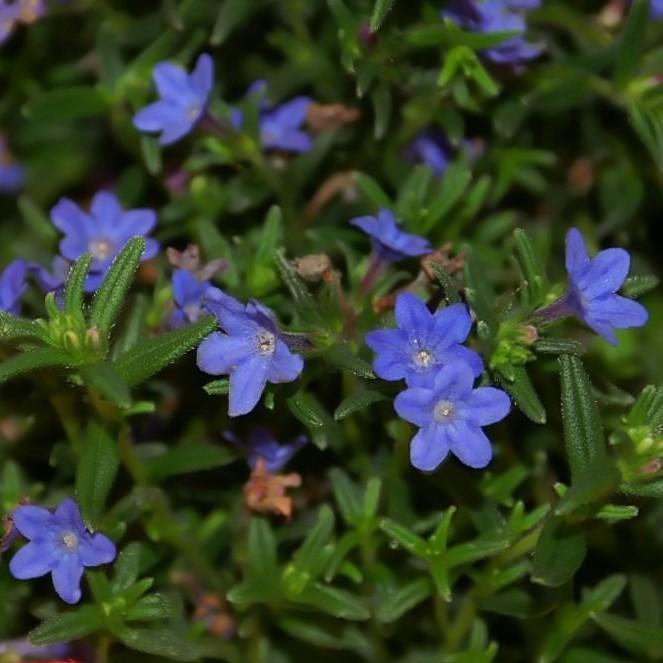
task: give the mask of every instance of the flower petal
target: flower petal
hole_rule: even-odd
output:
[[[50,572],[53,567],[57,562],[57,558],[54,546],[31,542],[25,545],[15,554],[10,562],[9,567],[11,574],[16,578],[22,580],[40,577]]]
[[[42,507],[31,505],[22,505],[13,510],[11,517],[18,531],[25,537],[29,539],[33,539],[52,526],[53,514],[47,509]]]
[[[511,402],[509,396],[503,391],[499,389],[491,387],[483,387],[473,390],[469,398],[465,401],[466,411],[466,420],[478,426],[482,426],[494,423],[499,421],[506,417],[511,408]]]
[[[189,133],[193,127],[193,123],[189,120],[184,118],[175,123],[165,126],[163,131],[159,139],[159,142],[163,147],[174,143]]]
[[[80,560],[83,566],[96,566],[112,562],[115,558],[116,554],[116,548],[113,542],[107,537],[99,532],[95,534],[83,537],[80,542],[79,551]]]
[[[395,317],[399,328],[409,334],[420,335],[427,332],[431,326],[433,321],[433,316],[423,301],[410,293],[405,293],[398,295],[395,305]]]
[[[407,359],[405,351],[407,340],[399,329],[381,329],[372,331],[366,334],[365,341],[368,347],[372,349],[376,354],[373,364],[374,373],[382,379],[390,381],[402,379],[407,371]]]
[[[474,381],[474,375],[472,369],[463,361],[453,361],[440,369],[435,377],[432,387],[438,400],[462,400],[471,392]]]
[[[567,233],[566,238],[566,268],[569,274],[573,276],[579,275],[586,267],[589,263],[589,258],[586,246],[583,238],[579,230],[575,228],[571,228]]]
[[[97,231],[109,232],[113,237],[121,221],[122,208],[117,197],[112,193],[105,191],[100,191],[93,197],[90,210],[95,223],[95,228]]]
[[[436,401],[435,393],[430,389],[418,387],[414,387],[405,390],[397,395],[394,401],[394,408],[399,416],[403,419],[420,427],[424,427],[431,421],[433,406]]]
[[[471,369],[475,377],[479,377],[484,372],[484,364],[480,354],[473,350],[462,345],[455,345],[437,356],[439,362],[443,365],[460,360],[467,364]]]
[[[455,343],[460,344],[464,342],[469,334],[472,324],[472,319],[466,305],[462,304],[453,304],[443,309],[436,311],[433,316],[433,328],[436,340],[436,347],[446,348]]]
[[[187,73],[181,66],[173,64],[169,62],[160,62],[153,67],[153,78],[159,94],[162,98],[176,101],[182,97],[182,95],[189,91],[189,82]]]
[[[150,233],[155,227],[157,220],[157,216],[155,210],[144,208],[139,208],[122,212],[119,218],[119,230],[129,238],[140,235],[144,236]]]
[[[588,299],[615,292],[620,288],[627,276],[630,268],[630,256],[626,250],[619,248],[613,248],[599,252],[590,262],[589,267],[576,282],[577,286]]]
[[[79,507],[76,501],[71,498],[65,498],[60,504],[55,511],[53,520],[59,526],[77,531],[81,531],[86,532],[83,523]]]
[[[230,376],[230,386],[228,415],[232,417],[250,413],[259,401],[265,387],[270,363],[268,358],[258,355],[252,355],[247,358],[233,370]]]
[[[206,53],[202,53],[198,58],[194,69],[189,78],[190,85],[197,94],[201,97],[201,101],[206,101],[213,84],[214,70],[214,64],[211,56]]]
[[[255,333],[257,324],[246,315],[245,306],[234,298],[226,294],[218,288],[212,287],[205,292],[203,299],[203,304],[204,308],[217,318],[221,327],[227,332],[232,335],[246,335]]]
[[[451,452],[464,464],[473,468],[482,468],[489,464],[492,458],[492,448],[489,440],[480,428],[466,424],[466,422],[458,420],[447,428]]]
[[[52,579],[55,590],[62,600],[70,604],[76,604],[81,598],[80,582],[83,572],[83,567],[76,554],[67,553],[62,556],[52,570]]]
[[[435,425],[431,425],[420,430],[413,438],[410,445],[410,459],[413,466],[419,470],[428,472],[433,471],[439,466],[446,457],[449,451],[448,435],[445,426]]]
[[[202,341],[197,350],[197,365],[200,370],[211,375],[228,374],[255,350],[249,340],[245,337],[229,336],[215,331]]]
[[[181,115],[180,109],[175,108],[171,103],[160,100],[144,107],[135,114],[132,121],[134,126],[141,131],[148,132],[157,132],[163,130],[165,126],[180,119]]]
[[[51,219],[56,228],[68,235],[88,237],[90,231],[93,227],[90,217],[86,214],[71,200],[67,198],[61,198],[58,202],[52,209],[50,213]]]
[[[303,358],[299,355],[290,351],[285,343],[281,339],[277,339],[275,350],[270,362],[268,374],[268,381],[272,383],[285,383],[293,381],[299,376],[303,369],[304,363]]]

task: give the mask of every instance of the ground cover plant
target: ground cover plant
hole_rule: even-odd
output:
[[[0,660],[95,661],[362,662],[525,662],[608,663],[663,660],[661,570],[663,508],[663,298],[658,287],[663,146],[663,5],[657,1],[465,0],[165,0],[158,2],[63,0],[0,0],[0,516]]]

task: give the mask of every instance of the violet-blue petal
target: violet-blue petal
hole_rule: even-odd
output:
[[[243,337],[228,336],[219,332],[214,332],[202,341],[197,350],[197,364],[200,370],[212,375],[219,375],[228,373],[252,353],[253,347],[249,340]]]
[[[246,318],[244,306],[237,300],[215,287],[211,287],[206,292],[203,298],[203,304],[204,308],[217,318],[221,327],[227,332],[234,335],[239,334],[245,334],[249,333],[255,329],[255,324]]]
[[[21,505],[13,510],[11,517],[15,526],[22,535],[28,539],[32,539],[43,533],[50,527],[53,515],[48,509],[39,506],[31,505]]]
[[[457,344],[442,352],[438,356],[439,363],[443,366],[455,361],[461,361],[467,364],[475,377],[479,377],[484,371],[484,363],[482,357],[475,351],[462,345]]]
[[[87,567],[91,567],[109,563],[115,559],[116,553],[116,548],[113,542],[107,537],[100,533],[84,537],[80,542],[79,551],[80,560],[83,565]]]
[[[565,264],[568,272],[573,275],[580,274],[586,268],[589,263],[589,257],[584,239],[579,231],[575,228],[571,228],[567,233],[566,238],[566,259]]]
[[[182,93],[182,89],[188,87],[188,77],[186,72],[181,66],[173,64],[169,62],[160,62],[155,65],[152,73],[156,88],[161,97],[170,100],[178,100]]]
[[[204,53],[199,56],[196,62],[195,66],[190,78],[192,88],[203,98],[207,98],[213,86],[214,70],[214,64],[210,54]]]
[[[432,315],[423,301],[418,297],[410,293],[402,293],[397,297],[395,307],[395,317],[399,327],[407,332],[417,330],[425,329],[432,321]]]
[[[454,343],[459,344],[464,343],[469,334],[472,324],[472,319],[469,310],[465,304],[458,303],[446,307],[435,312],[433,319],[433,328],[436,334],[439,335],[439,342],[443,345],[448,346]]]
[[[229,383],[229,403],[228,414],[232,417],[243,415],[252,411],[258,403],[266,385],[270,362],[266,357],[259,355],[251,355],[243,360],[230,374]]]
[[[470,467],[477,469],[483,468],[489,464],[492,458],[492,448],[489,440],[480,428],[467,424],[465,421],[459,420],[447,427],[447,431],[450,449],[453,454],[464,464]]]
[[[431,419],[433,409],[435,402],[435,392],[426,388],[413,387],[405,390],[397,395],[394,401],[394,408],[399,416],[403,419],[420,427],[426,426]]]
[[[509,396],[503,391],[499,389],[491,387],[481,387],[474,389],[466,401],[466,405],[468,410],[467,420],[477,426],[483,426],[498,422],[505,418],[511,410],[511,402]]]
[[[444,393],[446,397],[453,398],[463,398],[471,392],[474,381],[474,375],[472,370],[464,361],[456,361],[449,364],[439,371],[435,377],[433,383],[434,391]]]
[[[611,248],[599,252],[591,261],[584,273],[577,278],[576,285],[583,293],[584,297],[593,298],[609,293],[614,293],[621,287],[628,274],[630,267],[630,256],[626,250],[618,248]]]
[[[435,470],[441,464],[448,454],[449,450],[449,443],[448,434],[444,427],[432,424],[424,428],[420,429],[410,442],[410,459],[413,466],[421,471],[430,472]]]
[[[80,583],[83,572],[83,567],[80,562],[77,555],[69,553],[60,557],[52,570],[52,579],[55,590],[62,600],[69,604],[74,604],[80,601],[81,596]]]
[[[301,374],[304,364],[303,358],[299,355],[290,351],[285,343],[281,340],[277,340],[275,350],[270,362],[269,369],[267,376],[268,380],[273,383],[284,383],[293,381]]]
[[[48,548],[35,542],[29,542],[16,552],[10,562],[9,568],[12,576],[20,580],[26,580],[40,577],[50,572],[57,559],[57,551],[52,547]]]
[[[50,216],[55,227],[66,234],[86,236],[91,227],[92,223],[90,217],[86,214],[71,200],[67,198],[61,198],[51,211]]]
[[[394,329],[381,329],[369,332],[365,338],[367,344],[376,354],[373,363],[373,369],[376,375],[384,380],[390,381],[399,380],[405,377],[406,367],[406,358],[403,349],[407,342],[400,330]]]

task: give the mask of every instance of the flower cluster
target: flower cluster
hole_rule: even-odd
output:
[[[529,43],[523,38],[527,28],[524,15],[525,11],[537,8],[540,4],[540,0],[452,0],[441,14],[466,30],[487,34],[500,33],[516,33],[516,35],[506,39],[502,42],[485,50],[484,54],[486,58],[498,64],[519,65],[540,55],[543,49],[541,45]]]
[[[395,308],[397,329],[382,329],[368,332],[365,343],[377,354],[373,366],[376,375],[386,380],[405,380],[408,388],[397,397],[394,405],[399,416],[421,428],[412,441],[410,452],[412,465],[423,471],[434,471],[450,452],[468,466],[479,468],[488,464],[492,455],[489,441],[481,430],[482,426],[499,421],[507,415],[510,409],[510,400],[502,390],[487,387],[473,389],[474,379],[483,372],[483,361],[477,353],[463,345],[469,334],[472,324],[470,313],[464,304],[455,304],[434,313],[430,312],[423,301],[410,293],[398,295]]]

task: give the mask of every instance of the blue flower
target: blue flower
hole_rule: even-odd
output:
[[[38,285],[44,293],[55,292],[62,290],[70,269],[71,263],[60,255],[56,255],[53,259],[52,266],[50,271],[37,263],[31,263],[30,268]]]
[[[0,310],[15,314],[19,314],[21,309],[21,298],[26,288],[27,263],[24,260],[18,259],[13,261],[4,269],[0,275]]]
[[[133,118],[134,126],[139,130],[150,133],[161,133],[159,141],[162,145],[172,144],[189,133],[205,114],[213,84],[214,68],[212,58],[207,54],[201,54],[190,76],[182,67],[166,62],[157,63],[153,70],[153,78],[161,99],[140,110]]]
[[[257,97],[259,106],[259,123],[261,142],[264,149],[280,150],[299,153],[309,151],[313,145],[311,137],[301,129],[306,120],[308,108],[312,102],[309,97],[299,96],[278,106],[270,107],[264,97],[267,84],[263,81],[256,81],[250,86],[247,94],[248,98]],[[243,112],[235,107],[231,115],[231,124],[237,130],[241,129],[244,121]]]
[[[449,364],[439,370],[430,386],[410,388],[400,393],[395,399],[394,406],[399,416],[421,428],[411,441],[410,456],[412,466],[423,471],[434,471],[450,452],[466,465],[475,468],[485,467],[493,457],[490,442],[481,427],[503,420],[510,410],[510,399],[504,391],[491,387],[473,388],[474,374],[466,362],[458,361]]]
[[[22,186],[25,179],[25,169],[14,161],[8,149],[4,136],[0,133],[0,194],[10,194],[16,192]],[[0,7],[0,42],[1,44],[2,18],[2,7]]]
[[[512,32],[519,33],[495,46],[486,49],[483,53],[491,61],[502,64],[519,64],[537,57],[542,52],[542,46],[525,41],[523,36],[526,31],[526,22],[522,11],[538,7],[540,3],[536,0],[452,0],[442,14],[464,29],[485,34],[505,32]]]
[[[417,134],[407,146],[405,150],[405,156],[411,161],[415,163],[422,163],[428,165],[436,176],[441,176],[446,170],[449,164],[451,157],[451,150],[448,143],[438,130],[428,129]]]
[[[229,415],[233,417],[249,413],[256,406],[267,383],[281,383],[294,381],[303,369],[303,357],[291,352],[285,342],[272,311],[253,300],[244,305],[215,288],[210,288],[204,298],[205,308],[215,315],[225,333],[215,332],[205,339],[198,348],[197,363],[200,370],[213,375],[229,374]]]
[[[255,469],[259,458],[264,458],[267,471],[273,474],[279,472],[286,464],[302,447],[308,443],[307,435],[300,435],[290,442],[283,444],[279,443],[270,431],[261,427],[257,427],[252,430],[246,443],[232,432],[226,431],[223,436],[246,455],[248,464],[251,469]]]
[[[175,329],[197,321],[204,312],[202,301],[204,295],[211,286],[210,281],[197,279],[192,273],[184,269],[178,269],[173,273],[172,282],[173,299],[175,306],[170,318],[170,326]]]
[[[364,231],[371,239],[373,249],[379,257],[387,261],[392,262],[408,257],[420,256],[430,254],[433,250],[429,242],[424,238],[416,235],[403,232],[398,227],[393,213],[385,208],[379,210],[377,217],[365,216],[352,219],[350,223]]]
[[[458,360],[466,362],[471,369],[474,376],[479,376],[483,370],[483,361],[477,353],[462,345],[469,333],[472,323],[470,314],[465,304],[454,304],[432,314],[421,299],[409,293],[403,293],[397,297],[395,307],[397,328],[370,331],[366,336],[366,344],[377,354],[373,366],[376,375],[385,380],[405,380],[408,386],[423,386],[430,383],[441,368],[451,362]]]
[[[549,320],[574,315],[613,345],[617,343],[614,329],[644,326],[648,319],[647,310],[638,302],[615,294],[622,285],[629,271],[630,259],[628,252],[620,248],[613,248],[601,251],[591,260],[581,233],[577,229],[573,228],[568,231],[566,239],[566,266],[569,280],[568,289],[564,296],[554,303],[538,311],[538,315]]]
[[[86,290],[91,293],[99,286],[112,261],[130,239],[138,235],[147,236],[156,225],[156,213],[149,209],[136,209],[124,211],[115,195],[108,192],[99,192],[93,197],[89,214],[85,213],[74,202],[67,198],[62,198],[51,211],[52,223],[65,235],[60,244],[60,252],[66,259],[73,261],[88,252],[92,255],[90,274],[86,282]],[[141,259],[147,260],[155,256],[159,247],[157,240],[146,237],[146,248]]]
[[[84,527],[78,506],[74,500],[67,498],[61,502],[54,513],[44,508],[31,505],[19,506],[12,512],[12,519],[17,530],[30,541],[16,553],[10,563],[10,571],[16,579],[31,579],[43,576],[50,572],[56,593],[66,602],[72,604],[77,603],[81,599],[80,581],[85,567],[92,567],[112,562],[116,555],[116,549],[112,541],[100,533],[92,534]]]
[[[654,20],[658,20],[663,18],[663,0],[651,0],[650,9],[651,18]]]
[[[43,0],[0,0],[0,45],[8,39],[17,23],[21,22],[27,24],[34,22],[46,13],[46,7]]]

